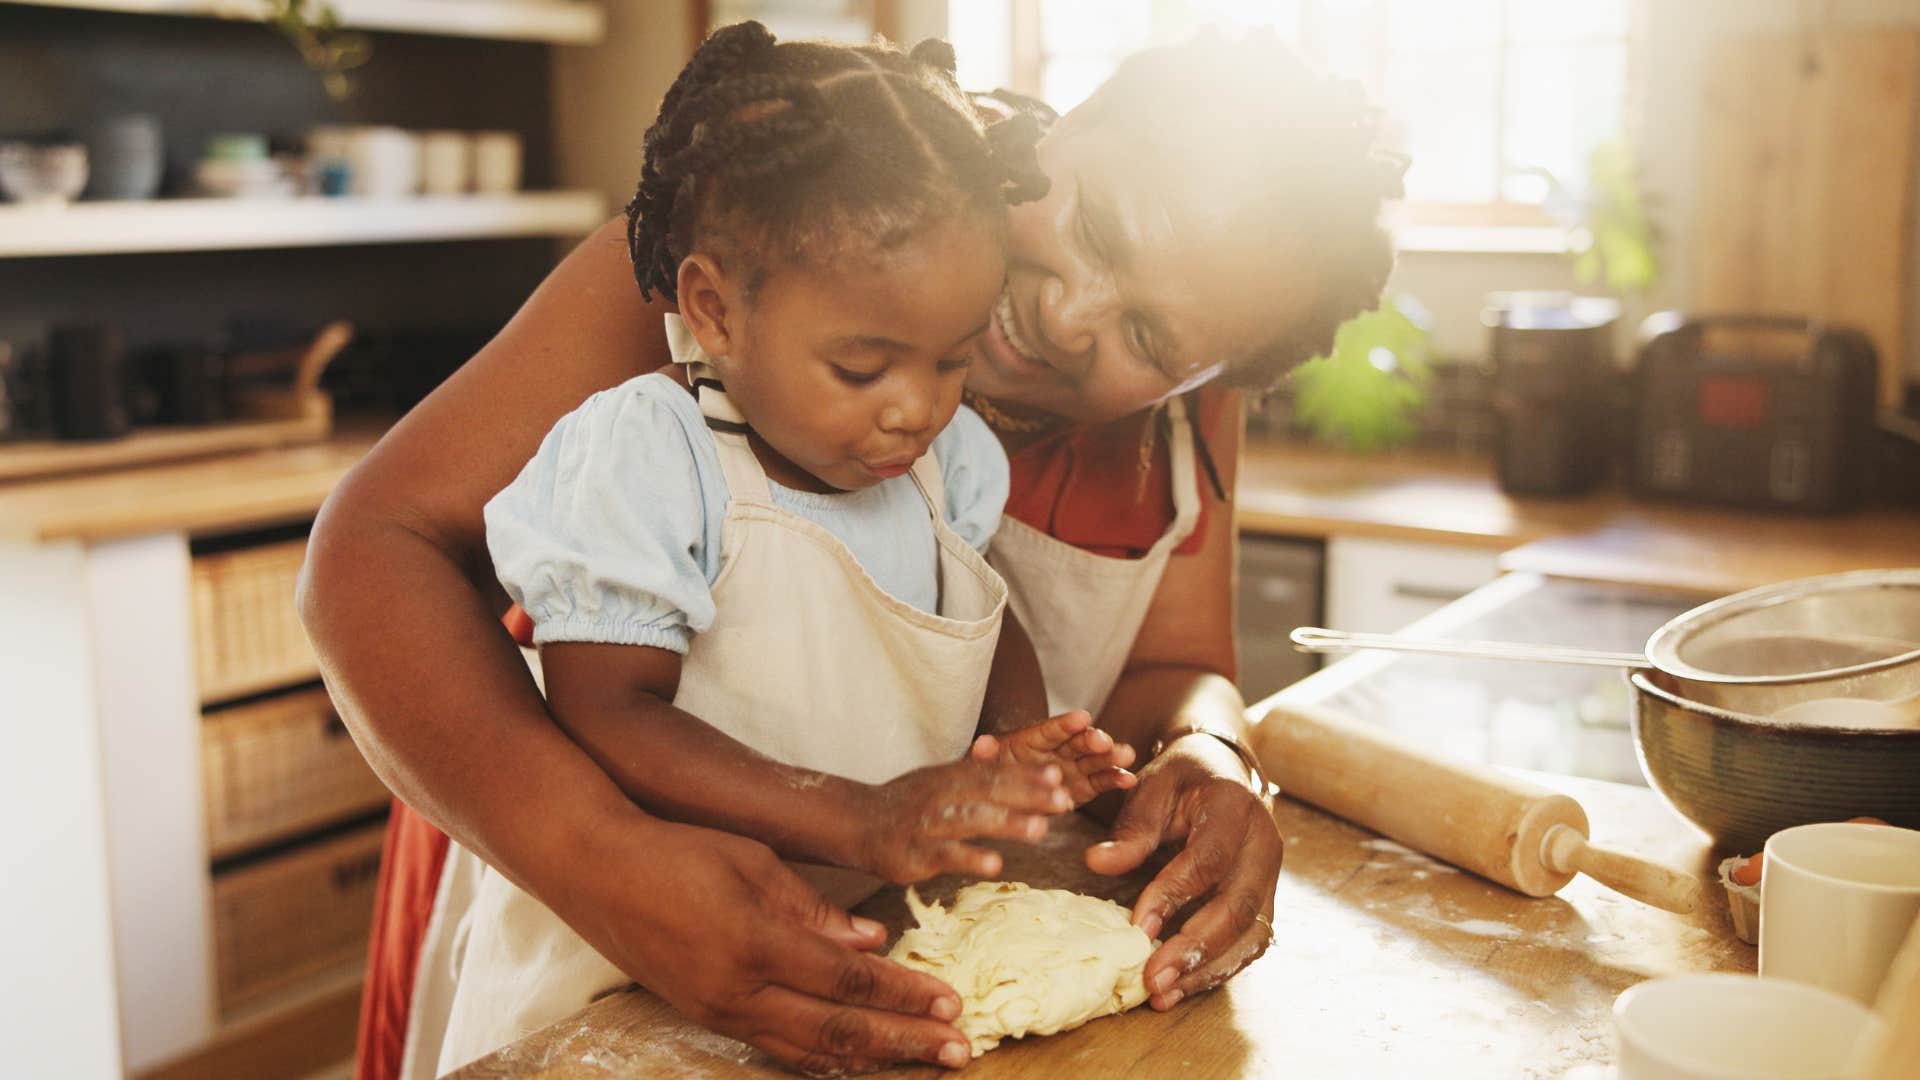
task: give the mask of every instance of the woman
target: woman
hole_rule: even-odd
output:
[[[1233,483],[1241,423],[1237,386],[1264,386],[1330,343],[1334,327],[1378,299],[1391,259],[1376,219],[1382,199],[1397,195],[1402,163],[1375,152],[1375,115],[1349,88],[1315,77],[1269,35],[1229,43],[1213,37],[1132,57],[1096,95],[1053,127],[1039,151],[1051,193],[1011,211],[1009,279],[969,374],[970,399],[1009,446],[1014,490],[993,557],[1041,660],[1054,710],[1084,706],[1146,761],[1088,865],[1112,875],[1135,869],[1165,842],[1183,845],[1141,894],[1135,919],[1157,937],[1176,912],[1194,907],[1145,968],[1153,1006],[1162,1010],[1227,978],[1264,950],[1283,844],[1262,802],[1232,674]],[[958,1001],[946,986],[869,954],[884,942],[880,928],[829,906],[755,841],[661,820],[636,807],[556,728],[497,618],[506,605],[487,558],[480,507],[515,475],[554,420],[592,393],[666,362],[660,305],[644,303],[633,283],[621,222],[609,223],[570,254],[494,341],[390,432],[330,498],[314,528],[300,605],[338,707],[376,770],[401,798],[559,914],[610,960],[702,1025],[746,1040],[807,1071],[867,1069],[903,1060],[935,1062],[957,1040]],[[418,821],[396,815],[363,1039],[393,1050],[437,860]],[[433,642],[434,666],[419,664],[420,642]]]

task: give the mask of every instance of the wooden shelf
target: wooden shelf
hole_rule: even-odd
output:
[[[605,17],[600,5],[582,0],[331,0],[344,26],[356,29],[546,42],[578,45],[599,43],[605,36]],[[10,0],[37,6],[141,14],[261,21],[268,9],[263,0]]]
[[[56,207],[0,206],[0,258],[294,247],[515,237],[584,235],[600,225],[606,217],[604,199],[594,191],[558,191],[499,196],[437,196],[384,200],[349,198],[233,199],[209,198],[79,203]]]

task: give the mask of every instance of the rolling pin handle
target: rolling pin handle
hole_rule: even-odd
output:
[[[1641,857],[1592,844],[1578,831],[1566,825],[1555,825],[1543,835],[1540,856],[1548,868],[1560,873],[1584,873],[1610,888],[1634,899],[1677,914],[1691,914],[1701,902],[1702,888],[1698,879]]]

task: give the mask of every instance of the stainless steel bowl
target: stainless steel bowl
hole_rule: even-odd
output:
[[[1646,656],[1653,668],[1679,680],[1669,685],[1689,701],[1756,716],[1769,716],[1803,703],[1828,699],[1859,699],[1884,703],[1896,711],[1920,711],[1920,568],[1859,571],[1805,578],[1751,590],[1704,604],[1670,621],[1649,639]]]
[[[1675,676],[1645,669],[1629,676],[1634,687],[1632,725],[1640,765],[1651,786],[1683,817],[1703,830],[1718,847],[1744,853],[1757,852],[1772,833],[1795,825],[1870,815],[1907,828],[1920,828],[1920,729],[1855,729],[1788,722],[1686,699]]]

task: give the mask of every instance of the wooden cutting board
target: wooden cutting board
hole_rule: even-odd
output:
[[[1908,354],[1913,279],[1910,263],[1915,176],[1916,97],[1920,95],[1920,31],[1887,28],[1731,38],[1711,54],[1703,92],[1701,158],[1693,250],[1695,310],[1805,315],[1857,325],[1868,332],[1881,356],[1882,405],[1896,403]]]

